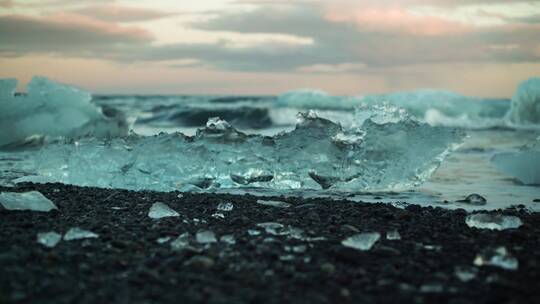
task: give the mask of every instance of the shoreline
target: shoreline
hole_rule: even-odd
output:
[[[197,193],[160,192],[89,188],[57,184],[25,184],[10,188],[0,187],[1,192],[39,191],[56,204],[60,210],[47,213],[0,210],[0,267],[4,274],[0,279],[0,303],[36,302],[43,303],[178,303],[210,302],[215,303],[344,303],[448,302],[457,303],[487,303],[500,302],[533,303],[540,295],[540,213],[518,208],[494,211],[517,216],[524,222],[520,228],[498,231],[469,228],[465,223],[466,212],[462,209],[452,210],[414,205],[401,209],[382,203],[362,203],[323,198],[267,197],[244,195]],[[508,270],[493,266],[474,266],[473,262],[479,253],[503,245],[519,262],[518,270]],[[97,233],[99,238],[59,242],[54,248],[46,248],[36,241],[36,233],[54,231],[62,234],[75,226]],[[369,251],[363,251],[343,246],[341,242],[348,237],[365,232],[378,232],[382,236]],[[256,224],[269,222],[302,229],[305,239],[294,238],[289,235],[273,235]],[[181,215],[157,220],[148,217],[148,211],[154,202],[163,202]],[[219,241],[206,244],[197,243],[195,236],[198,232],[211,230],[218,240],[225,235],[233,235],[235,244]],[[169,244],[186,231],[191,235],[188,247],[175,251]],[[284,208],[256,204],[259,199],[283,201],[292,206]],[[476,275],[465,283],[456,273],[466,268]],[[231,211],[217,212],[217,204],[229,202],[235,206]],[[388,240],[385,234],[396,229],[401,236],[401,240]],[[155,240],[166,237],[171,239],[161,244]]]

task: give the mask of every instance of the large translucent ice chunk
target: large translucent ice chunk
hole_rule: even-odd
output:
[[[514,216],[508,216],[500,214],[482,213],[476,213],[478,214],[473,214],[466,217],[466,223],[469,227],[481,229],[501,230],[518,228],[522,225],[522,221],[518,217]]]
[[[60,182],[85,186],[90,186],[167,191],[202,188],[264,187],[278,189],[300,189],[385,190],[397,190],[411,188],[424,182],[436,169],[448,153],[461,141],[463,134],[455,130],[430,126],[411,119],[401,113],[393,114],[396,109],[364,109],[359,115],[361,122],[358,126],[348,129],[310,113],[301,115],[299,123],[293,131],[270,137],[255,135],[247,135],[234,129],[223,121],[212,120],[192,138],[179,133],[144,137],[133,136],[102,141],[88,138],[77,141],[63,142],[45,147],[35,159],[36,173]],[[236,177],[255,171],[264,172],[264,178],[244,179],[240,182]],[[389,114],[379,115],[379,111],[389,111]],[[386,121],[379,117],[393,117]]]
[[[521,83],[518,87],[512,99],[510,111],[508,113],[508,118],[513,124],[522,125],[536,125],[540,124],[540,78],[531,78]]]
[[[209,230],[205,230],[207,231],[203,231],[197,232],[196,236],[196,240],[197,242],[202,244],[213,243],[217,242],[217,237],[216,239],[215,233]]]
[[[179,213],[172,209],[167,205],[161,202],[155,202],[151,207],[148,213],[148,216],[153,219],[160,219],[166,217],[178,217]]]
[[[0,193],[0,203],[5,209],[10,210],[28,210],[33,211],[48,212],[54,209],[58,209],[54,203],[38,191],[31,191],[29,192],[18,193],[12,192],[6,192]]]
[[[51,81],[44,77],[34,77],[28,85],[26,94],[19,96],[13,95],[18,81],[11,79],[0,79],[0,146],[14,145],[36,135],[55,137],[78,137],[88,135],[99,137],[106,137],[126,135],[128,130],[128,126],[125,119],[118,111],[105,111],[90,102],[91,98],[90,94],[76,88]]]
[[[364,251],[370,250],[375,243],[380,239],[381,235],[377,232],[370,233],[360,233],[345,239],[342,241],[342,245],[348,247]]]
[[[308,89],[301,89],[284,93],[278,97],[275,104],[277,107],[281,107],[303,109],[350,109],[361,104],[361,100],[353,97],[347,97],[333,96],[323,91]]]

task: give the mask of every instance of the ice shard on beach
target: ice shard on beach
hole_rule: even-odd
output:
[[[10,210],[26,210],[44,212],[48,212],[54,209],[58,209],[56,205],[42,194],[37,191],[31,191],[22,193],[6,192],[0,193],[0,203],[5,209]]]
[[[248,135],[238,131],[222,120],[210,119],[205,128],[199,129],[193,138],[180,133],[141,137],[135,135],[125,138],[102,140],[91,138],[60,142],[44,147],[35,159],[35,173],[51,180],[75,185],[164,191],[245,187],[262,187],[276,189],[394,190],[407,189],[421,184],[435,171],[443,160],[462,140],[463,133],[453,129],[434,127],[415,121],[395,108],[361,108],[356,115],[356,125],[346,129],[331,121],[318,117],[312,112],[299,115],[299,122],[294,130],[273,136]],[[238,180],[237,176],[248,177]]]
[[[343,240],[342,243],[343,246],[353,248],[358,250],[365,251],[370,250],[375,243],[380,239],[381,235],[377,232],[370,233],[363,233],[357,234]]]
[[[517,152],[507,152],[495,154],[491,159],[491,163],[501,172],[507,175],[515,178],[524,184],[531,185],[540,185],[540,145],[537,140],[537,143],[531,145],[523,148]]]
[[[500,214],[482,213],[475,213],[477,214],[468,215],[466,218],[466,223],[469,227],[474,228],[482,229],[499,230],[512,229],[519,228],[522,224],[521,219],[515,216],[509,216]]]
[[[179,213],[172,209],[167,205],[161,202],[155,202],[151,207],[148,213],[148,216],[153,219],[160,219],[166,217],[178,217]]]

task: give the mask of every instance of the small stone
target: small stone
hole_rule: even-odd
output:
[[[473,205],[479,206],[484,205],[486,205],[487,201],[484,197],[478,194],[471,194],[466,197],[466,198],[462,200],[458,200],[457,202]]]
[[[185,262],[184,261],[184,266],[191,267],[201,270],[206,270],[211,268],[214,266],[215,262],[212,258],[206,256],[200,255],[196,255],[191,258]]]
[[[214,232],[213,232],[209,230],[205,230],[207,231],[203,231],[197,232],[196,237],[196,241],[199,243],[204,244],[213,243],[217,242],[216,236],[215,236]]]
[[[78,228],[79,227],[75,227],[70,229],[65,234],[63,238],[65,241],[69,241],[83,239],[92,238],[96,238],[100,237],[96,234],[90,231]]]
[[[153,219],[159,219],[167,217],[177,217],[180,215],[176,211],[172,209],[167,205],[161,202],[155,202],[151,207],[148,213],[148,216]]]
[[[372,233],[362,233],[354,235],[342,241],[342,245],[348,247],[363,251],[370,250],[375,243],[380,239],[380,233],[374,232]]]
[[[12,192],[6,192],[0,193],[0,203],[5,209],[10,210],[25,210],[43,212],[48,212],[54,209],[58,209],[56,205],[42,194],[37,191],[31,191],[29,192],[24,192],[20,193]]]
[[[331,274],[335,272],[335,266],[333,264],[329,263],[323,263],[321,266],[321,271],[327,274]]]
[[[218,211],[229,212],[233,210],[234,206],[232,203],[228,202],[223,202],[218,204],[217,209]]]
[[[49,232],[43,233],[38,233],[37,236],[37,242],[45,246],[45,247],[52,248],[56,246],[60,241],[62,239],[62,235],[59,234],[53,231]]]
[[[522,225],[522,221],[518,217],[514,216],[508,216],[500,214],[482,213],[476,213],[466,217],[466,223],[469,227],[474,228],[482,229],[501,230],[518,228]]]
[[[272,200],[257,200],[257,204],[274,207],[281,208],[289,208],[291,205],[285,202]]]

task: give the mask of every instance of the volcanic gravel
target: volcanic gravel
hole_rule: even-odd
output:
[[[356,203],[343,200],[269,197],[263,199],[282,201],[291,204],[287,209],[255,203],[262,197],[216,194],[141,192],[80,187],[57,184],[24,184],[14,188],[0,187],[0,191],[18,192],[37,190],[55,203],[59,209],[51,212],[9,211],[0,207],[0,303],[309,303],[538,303],[540,296],[540,215],[519,207],[496,211],[519,217],[524,222],[520,228],[498,231],[469,228],[465,223],[466,211],[408,205],[403,209],[387,204]],[[479,252],[503,245],[519,262],[518,270],[508,270],[493,266],[475,267],[473,261]],[[98,234],[99,238],[59,242],[54,248],[47,248],[36,241],[37,233],[53,231],[63,234],[75,226]],[[346,238],[362,232],[379,232],[382,238],[367,252],[344,247],[341,242]],[[256,224],[274,222],[303,230],[305,238],[299,239],[289,235],[272,235]],[[156,202],[163,202],[181,215],[157,220],[147,217],[150,206]],[[218,239],[224,235],[233,235],[237,243],[218,242],[206,244],[198,244],[194,236],[198,231],[213,231]],[[175,251],[169,243],[187,231],[192,237],[189,246]],[[460,268],[477,270],[476,277],[465,283],[454,274]],[[227,212],[216,210],[218,203],[232,202],[234,208]],[[387,240],[386,233],[397,229],[402,240]],[[158,244],[157,239],[170,236],[170,241]]]

